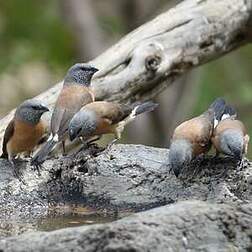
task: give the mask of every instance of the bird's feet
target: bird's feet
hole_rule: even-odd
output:
[[[40,172],[42,165],[40,164],[36,164],[38,165],[34,165],[33,168],[34,171],[37,171],[38,176],[41,176],[41,172]]]
[[[77,153],[78,153],[87,149],[88,149],[93,146],[97,146],[98,145],[94,142],[97,141],[101,138],[101,136],[97,136],[97,137],[89,139],[90,140],[86,140],[82,137],[80,137],[81,142],[81,146]]]
[[[107,145],[105,149],[105,152],[107,150],[108,152],[111,148],[118,140],[116,137],[115,139],[114,139],[109,143]]]
[[[13,160],[10,160],[10,161],[12,168],[14,177],[18,179],[19,181],[25,185],[27,185],[27,184],[24,180],[22,172],[19,170]]]
[[[118,141],[117,137],[116,139],[114,139],[109,143],[107,145],[103,151],[102,150],[102,154],[105,154],[110,160],[111,156],[109,155],[109,151],[110,151],[113,144],[117,141]]]
[[[32,159],[30,163],[31,167],[32,165],[32,170],[37,171],[38,176],[42,176],[41,175],[40,171],[42,167],[42,163],[40,163],[36,160]]]
[[[94,137],[90,139],[86,142],[87,146],[91,146],[92,145],[97,141],[101,139],[101,136],[98,136]]]
[[[168,174],[172,174],[173,172],[173,170],[171,166],[169,164],[168,169],[169,167],[168,171]],[[167,165],[163,164],[162,167]]]

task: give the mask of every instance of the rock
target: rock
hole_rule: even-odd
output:
[[[63,185],[59,191],[62,191],[63,201],[76,199],[77,202],[82,202],[87,205],[97,208],[117,210],[129,209],[139,211],[176,202],[180,200],[196,199],[216,201],[217,202],[240,202],[252,200],[252,185],[248,182],[252,176],[252,169],[248,162],[245,161],[242,167],[238,168],[236,162],[227,158],[219,158],[207,157],[201,160],[194,162],[184,173],[181,179],[177,179],[173,174],[169,174],[169,168],[162,165],[167,158],[169,152],[165,149],[156,148],[137,145],[118,145],[113,147],[109,154],[102,154],[95,158],[87,158],[82,152],[74,158],[74,164],[71,156],[67,162],[65,159],[61,167],[62,171],[60,177],[60,181]]]
[[[154,252],[172,251],[251,251],[252,247],[252,204],[248,204],[240,206],[233,206],[225,204],[215,204],[197,201],[189,201],[161,207],[155,209],[133,215],[112,223],[89,226],[90,227],[69,228],[51,232],[41,232],[27,233],[22,235],[1,240],[0,243],[0,251],[6,252],[13,251],[63,251],[89,251],[87,252],[111,251],[123,252],[130,251],[156,251]]]
[[[110,152],[98,153],[98,148],[94,146],[87,150],[61,158],[53,158],[45,162],[40,176],[30,167],[28,162],[19,162],[26,185],[13,178],[11,167],[7,161],[0,159],[1,176],[0,181],[0,221],[3,228],[11,222],[22,220],[35,220],[48,214],[49,205],[75,203],[82,204],[98,211],[116,212],[121,211],[141,211],[152,208],[173,203],[178,201],[196,199],[220,203],[237,203],[252,202],[252,168],[248,161],[244,161],[239,167],[236,162],[228,158],[221,158],[207,157],[194,161],[183,173],[182,177],[178,179],[171,173],[169,173],[169,168],[162,165],[168,154],[169,150],[138,145],[118,145],[113,146]]]

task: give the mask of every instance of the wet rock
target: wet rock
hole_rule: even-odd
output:
[[[119,145],[112,146],[110,152],[101,152],[95,147],[65,157],[50,159],[44,163],[40,176],[30,167],[28,162],[21,163],[21,168],[26,186],[13,177],[11,168],[7,161],[3,160],[0,161],[1,176],[0,181],[0,212],[9,216],[18,214],[23,218],[26,214],[39,215],[44,214],[49,204],[71,202],[81,203],[97,209],[105,209],[114,211],[121,210],[130,210],[139,211],[184,200],[194,199],[207,200],[215,202],[234,202],[239,203],[252,201],[252,167],[248,161],[244,161],[242,166],[238,167],[236,162],[228,158],[221,158],[207,157],[194,161],[190,167],[186,168],[181,177],[177,179],[169,170],[167,166],[162,165],[168,154],[169,150],[138,145]]]
[[[111,212],[113,214],[119,211],[127,211],[132,212],[145,210],[160,206],[174,203],[179,201],[195,199],[219,203],[230,203],[240,204],[252,201],[252,168],[249,162],[245,160],[241,166],[236,161],[226,158],[205,157],[194,161],[191,165],[184,170],[182,176],[177,179],[162,162],[167,159],[168,153],[167,149],[156,148],[139,145],[118,145],[113,146],[110,151],[100,152],[99,148],[93,146],[89,149],[64,157],[50,159],[44,163],[40,176],[30,167],[29,162],[19,162],[18,166],[23,174],[25,185],[13,177],[11,167],[7,161],[0,159],[0,170],[1,174],[0,181],[0,237],[1,229],[5,231],[5,226],[22,220],[34,221],[47,215],[55,205],[77,203],[99,211]],[[22,230],[13,233],[24,232]]]
[[[183,173],[181,178],[177,179],[169,170],[167,166],[162,165],[167,158],[168,154],[168,150],[138,145],[117,145],[108,153],[102,154],[94,158],[90,158],[80,152],[73,160],[72,157],[65,159],[61,167],[62,171],[60,177],[60,182],[64,185],[60,188],[65,201],[75,199],[95,208],[118,209],[133,209],[138,211],[172,203],[182,200],[195,199],[208,200],[218,202],[242,202],[252,200],[252,189],[251,185],[248,181],[252,174],[252,169],[246,160],[241,167],[237,167],[237,162],[228,158],[222,158],[206,157],[200,160],[196,160]]]
[[[166,251],[251,251],[252,247],[252,204],[248,204],[240,206],[233,206],[225,204],[213,204],[205,202],[195,201],[188,201],[175,204],[169,206],[165,206],[130,216],[118,221],[107,224],[95,225],[87,227],[71,228],[50,232],[43,232],[27,233],[23,235],[5,239],[0,242],[0,250],[5,252],[12,251],[95,251],[97,252],[102,251],[153,251],[157,252]]]

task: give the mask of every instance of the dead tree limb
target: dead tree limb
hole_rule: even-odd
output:
[[[97,100],[105,100],[125,102],[133,102],[136,100],[143,100],[150,99],[170,85],[175,79],[186,71],[192,68],[200,65],[217,58],[249,42],[249,38],[250,29],[249,25],[252,7],[252,0],[186,0],[172,9],[160,15],[153,20],[143,25],[126,36],[100,56],[90,62],[100,69],[94,79],[92,84],[95,91]],[[38,96],[38,98],[43,100],[49,107],[53,105],[61,87],[61,83]],[[5,128],[11,117],[13,112],[1,120],[0,129],[0,137],[2,137]]]

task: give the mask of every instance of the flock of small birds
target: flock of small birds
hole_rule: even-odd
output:
[[[34,99],[30,99],[25,101],[17,108],[13,118],[8,125],[5,131],[2,150],[2,158],[8,159],[13,168],[14,175],[22,181],[21,176],[16,169],[15,160],[17,156],[24,153],[30,156],[36,147],[42,146],[31,159],[31,164],[38,173],[42,165],[48,156],[59,143],[62,143],[63,152],[65,155],[65,139],[72,141],[78,138],[87,146],[96,141],[104,134],[114,134],[115,139],[106,146],[109,148],[120,138],[125,126],[138,115],[147,112],[152,111],[159,105],[151,101],[129,105],[112,102],[102,101],[95,101],[95,96],[91,86],[91,79],[98,69],[90,65],[78,63],[71,67],[68,71],[65,77],[62,89],[57,99],[51,118],[50,133],[47,135],[47,128],[41,117],[44,113],[50,110],[39,101]],[[208,152],[213,144],[217,155],[221,153],[225,155],[241,161],[247,152],[249,138],[243,123],[235,118],[238,116],[235,110],[231,105],[227,104],[223,98],[218,98],[209,106],[208,110],[199,116],[186,121],[177,126],[172,137],[167,166],[169,166],[171,171],[178,177],[184,167],[197,157]]]
[[[177,126],[173,134],[169,154],[169,164],[170,168],[178,178],[184,167],[190,163],[194,159],[209,152],[212,144],[216,152],[216,156],[223,154],[236,160],[242,162],[243,158],[247,153],[249,140],[249,136],[243,123],[237,119],[237,112],[231,105],[227,104],[223,98],[217,98],[209,107],[207,111],[200,115],[184,122]]]

